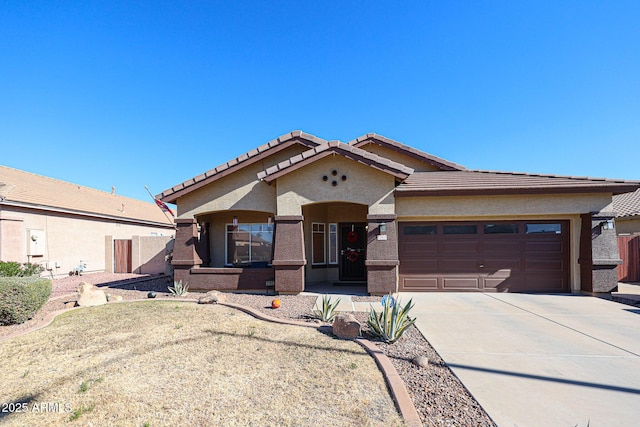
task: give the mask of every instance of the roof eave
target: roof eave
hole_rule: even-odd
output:
[[[445,196],[507,195],[517,195],[564,194],[609,193],[616,194],[628,192],[627,186],[620,185],[618,186],[591,186],[569,187],[540,187],[518,188],[506,188],[462,189],[436,189],[432,190],[426,189],[408,189],[396,188],[394,195],[400,197],[422,197]]]

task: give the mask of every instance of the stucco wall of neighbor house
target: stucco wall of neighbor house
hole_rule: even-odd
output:
[[[418,159],[380,145],[370,143],[360,147],[358,147],[364,150],[407,166],[413,169],[417,172],[420,171],[435,171],[439,170],[438,168]]]
[[[302,210],[304,218],[304,222],[303,226],[305,241],[305,251],[307,259],[307,263],[305,267],[305,279],[307,283],[337,282],[339,279],[339,273],[338,264],[329,264],[329,223],[336,223],[350,222],[357,223],[366,223],[367,213],[367,206],[350,203],[344,203],[320,203],[303,206]],[[312,227],[313,223],[320,223],[325,224],[325,252],[326,264],[323,266],[316,266],[312,265]],[[338,247],[339,245],[340,237],[338,233]],[[338,252],[338,261],[340,256]]]
[[[433,197],[418,198],[414,197],[401,197],[397,198],[398,221],[484,221],[488,219],[503,220],[570,220],[570,284],[573,292],[580,292],[580,266],[578,262],[580,253],[581,213],[606,211],[611,209],[611,194],[586,194],[584,195],[539,195],[517,196]]]
[[[635,217],[621,218],[616,218],[615,223],[616,231],[618,235],[623,234],[629,234],[640,233],[640,216],[633,216]]]
[[[277,179],[277,205],[278,215],[302,215],[302,206],[319,202],[344,202],[355,203],[369,206],[368,214],[379,214],[395,213],[395,209],[393,191],[395,187],[395,178],[388,174],[338,155],[326,157],[295,171],[289,173]],[[331,175],[333,170],[337,172],[336,176]],[[346,175],[346,180],[342,181],[342,175]],[[327,176],[327,181],[323,181],[323,176]],[[333,186],[332,181],[336,181],[337,185]]]
[[[178,218],[192,218],[210,212],[216,212],[230,209],[237,210],[256,210],[276,212],[276,186],[259,181],[256,174],[278,163],[303,152],[308,148],[301,146],[293,146],[272,155],[261,161],[247,166],[183,196],[178,199]]]
[[[174,230],[160,227],[137,225],[90,218],[17,208],[11,211],[3,210],[3,216],[22,219],[20,228],[11,230],[15,236],[8,241],[13,243],[13,247],[4,247],[1,260],[6,261],[29,262],[43,263],[47,261],[58,262],[60,267],[52,270],[54,276],[66,275],[83,261],[87,263],[86,271],[105,271],[105,236],[111,235],[118,239],[129,239],[135,235],[149,235],[155,233],[170,236],[174,234]],[[27,257],[27,234],[29,230],[41,230],[44,236],[43,256]]]
[[[14,215],[0,208],[0,260],[5,261],[10,261],[17,254],[26,254],[26,240],[24,228],[24,219],[20,216]]]

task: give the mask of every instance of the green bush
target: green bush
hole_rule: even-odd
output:
[[[26,277],[38,275],[45,269],[41,265],[37,264],[28,263],[20,264],[21,263],[11,261],[9,262],[0,261],[0,277]]]
[[[0,277],[0,325],[20,324],[31,318],[44,304],[48,299],[51,294],[52,288],[51,282],[49,279],[37,277]]]
[[[383,309],[380,313],[376,313],[372,306],[369,313],[368,324],[373,335],[386,343],[395,343],[411,325],[415,323],[416,319],[409,318],[409,312],[413,306],[412,298],[403,308],[399,301],[394,301],[390,293],[384,300],[384,304]]]

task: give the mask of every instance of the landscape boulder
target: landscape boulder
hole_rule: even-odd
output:
[[[360,322],[350,313],[343,313],[336,316],[333,323],[333,332],[337,337],[345,339],[353,339],[357,338],[360,334],[361,326]]]
[[[227,298],[225,294],[215,290],[208,292],[204,295],[198,299],[198,303],[201,304],[212,304],[220,302],[225,302]]]
[[[422,355],[418,355],[420,356],[417,356],[412,359],[412,363],[417,366],[424,368],[427,368],[429,364],[429,360],[427,356]]]
[[[78,298],[77,305],[81,307],[89,307],[94,306],[103,305],[107,303],[107,298],[105,292],[86,282],[81,282],[78,288]]]

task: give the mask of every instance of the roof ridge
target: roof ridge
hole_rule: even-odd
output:
[[[257,174],[259,180],[263,180],[272,175],[277,174],[297,164],[327,151],[342,151],[354,154],[360,157],[391,168],[404,175],[408,176],[413,173],[413,169],[402,164],[348,144],[342,142],[338,140],[332,140],[312,148],[300,154],[283,161]]]
[[[443,166],[452,170],[466,170],[467,168],[462,165],[455,163],[429,153],[423,151],[400,142],[376,133],[368,133],[348,142],[347,145],[356,146],[370,140],[376,140],[388,145],[402,150],[406,153],[426,160],[435,166]]]

